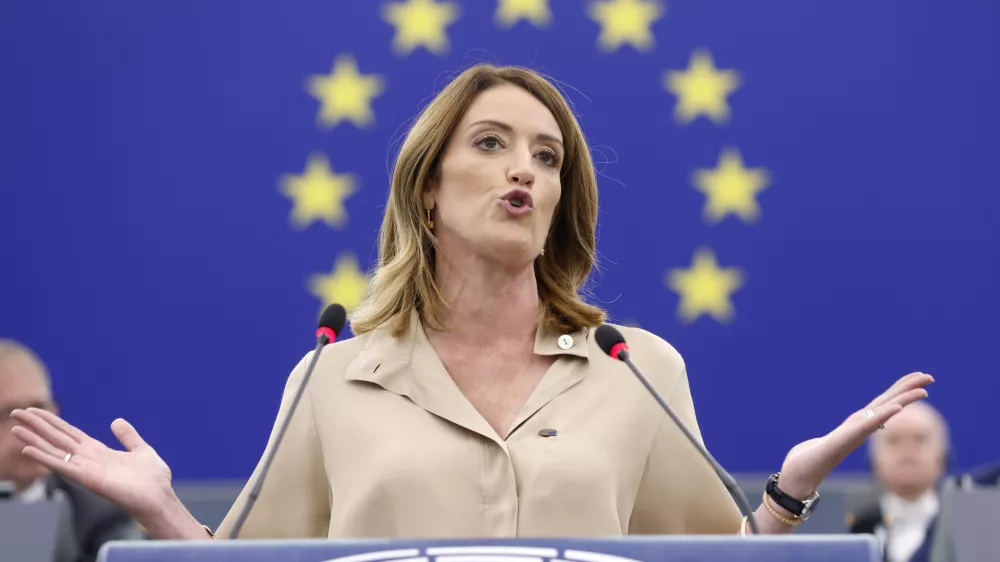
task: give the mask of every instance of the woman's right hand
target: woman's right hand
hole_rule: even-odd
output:
[[[176,497],[171,486],[171,472],[168,466],[126,420],[118,418],[111,425],[111,429],[127,451],[113,450],[51,412],[35,408],[13,411],[11,417],[21,424],[12,428],[12,433],[26,444],[23,453],[57,474],[77,482],[86,488],[120,506],[154,534],[168,535],[159,538],[205,537],[205,533]]]

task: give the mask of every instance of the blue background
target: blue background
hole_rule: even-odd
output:
[[[102,441],[114,442],[107,425],[118,415],[130,420],[182,478],[246,478],[263,450],[287,373],[313,345],[312,329],[321,304],[304,287],[309,274],[329,272],[336,255],[346,250],[371,263],[394,148],[407,123],[454,72],[480,61],[532,66],[578,90],[571,95],[601,166],[600,273],[595,275],[595,294],[617,322],[634,322],[670,341],[686,358],[702,431],[712,451],[730,471],[774,471],[791,445],[830,430],[905,373],[918,369],[936,375],[931,398],[951,422],[959,467],[994,459],[1000,418],[996,353],[1000,307],[1000,231],[990,223],[1000,205],[996,161],[1000,144],[997,3],[989,0],[841,2],[703,0],[668,2],[665,16],[653,24],[657,46],[645,54],[627,46],[607,54],[596,47],[599,25],[586,16],[583,2],[552,0],[553,24],[544,31],[523,22],[506,31],[493,24],[494,1],[463,1],[461,18],[448,29],[452,49],[443,57],[419,49],[405,57],[390,50],[394,29],[380,18],[379,3],[324,0],[293,2],[62,2],[5,1],[0,8],[0,332],[29,344],[47,361],[66,417]],[[722,265],[742,268],[748,283],[734,294],[735,320],[725,325],[705,316],[689,326],[676,318],[678,296],[662,283],[667,269],[689,266],[695,247],[712,247]],[[301,173],[310,152],[325,153],[335,172],[356,174],[360,190],[346,201],[350,226],[337,232],[319,222],[300,232],[289,227],[290,202],[277,189],[281,176]],[[693,169],[712,168],[725,147],[739,148],[747,166],[767,168],[773,181],[757,198],[763,214],[752,226],[732,216],[713,226],[702,219],[703,196],[689,183]],[[718,67],[738,70],[743,84],[729,99],[734,118],[724,126],[702,118],[683,126],[672,118],[676,98],[660,85],[664,71],[685,69],[694,48],[708,48]],[[309,76],[328,74],[338,54],[354,54],[362,73],[384,75],[386,91],[373,101],[374,128],[316,126],[318,103],[303,86]],[[860,452],[842,468],[864,468]]]

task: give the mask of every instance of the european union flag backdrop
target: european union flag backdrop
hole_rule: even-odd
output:
[[[107,426],[117,415],[130,420],[182,478],[246,478],[263,450],[288,372],[313,345],[313,327],[323,304],[336,299],[351,308],[364,294],[395,153],[411,121],[448,79],[476,62],[526,65],[556,78],[571,99],[594,151],[600,175],[599,271],[593,277],[594,294],[616,322],[641,326],[670,341],[686,359],[702,431],[710,448],[731,471],[775,471],[792,444],[827,432],[905,373],[919,369],[936,375],[931,398],[951,423],[959,466],[995,459],[1000,425],[997,321],[1000,317],[1000,195],[996,165],[1000,143],[997,43],[998,3],[990,0],[838,2],[703,0],[444,0],[253,2],[66,2],[13,0],[0,6],[0,334],[33,346],[49,365],[65,416],[103,441],[115,441]],[[844,468],[864,467],[859,453]]]

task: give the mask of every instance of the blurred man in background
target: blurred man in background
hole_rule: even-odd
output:
[[[0,339],[0,482],[6,483],[6,488],[13,489],[12,501],[35,502],[55,500],[62,503],[64,516],[60,528],[55,560],[59,562],[88,562],[95,560],[100,546],[108,540],[143,539],[143,532],[136,522],[116,506],[76,485],[48,472],[45,468],[20,453],[25,444],[11,434],[11,411],[18,408],[34,407],[56,412],[57,408],[52,397],[50,381],[46,368],[30,349],[12,340]],[[4,558],[3,545],[0,545],[0,559]]]
[[[876,503],[861,510],[848,518],[852,533],[871,533],[876,535],[883,546],[886,562],[931,562],[934,543],[941,536],[936,531],[940,509],[938,487],[947,472],[950,452],[948,425],[938,411],[925,402],[911,404],[885,424],[885,429],[872,435],[869,444],[869,453],[875,477],[885,490]]]

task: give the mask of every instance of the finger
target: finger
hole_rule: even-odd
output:
[[[841,463],[848,455],[862,445],[869,436],[879,429],[881,425],[901,411],[903,407],[927,396],[927,392],[924,388],[920,387],[907,391],[893,399],[889,402],[873,408],[869,407],[848,419],[827,436],[827,442],[830,448],[829,453],[830,467],[834,467]],[[872,416],[865,415],[870,411]]]
[[[54,456],[30,445],[21,450],[23,454],[57,474],[78,482],[84,482],[86,478],[86,472],[81,466],[64,460],[65,455],[58,457]]]
[[[875,431],[879,429],[883,424],[902,410],[905,406],[921,399],[926,398],[928,394],[924,388],[917,388],[906,392],[888,403],[861,411],[847,420],[830,435],[836,447],[845,447],[856,448]],[[867,415],[870,411],[871,415]]]
[[[65,457],[66,451],[56,448],[29,429],[22,426],[16,426],[11,429],[11,433],[25,444],[32,446],[46,453],[59,458]]]
[[[910,381],[924,374],[920,372],[912,372],[897,379],[883,394],[887,394],[891,393],[903,385],[907,384]]]
[[[880,406],[897,401],[900,396],[906,395],[915,391],[922,391],[926,393],[925,387],[932,383],[935,380],[930,375],[920,374],[919,375],[907,381],[892,392],[887,394],[884,401],[877,405]]]
[[[863,417],[857,424],[855,437],[859,436],[861,441],[865,439],[890,419],[901,411],[906,406],[912,403],[927,397],[929,393],[923,388],[917,388],[906,392],[887,403],[872,410],[874,415],[867,417]],[[852,424],[845,424],[846,427]]]
[[[86,433],[65,421],[65,420],[53,413],[43,409],[30,408],[29,410],[36,413],[54,427],[65,433],[79,443],[85,442],[89,437]]]
[[[902,411],[903,406],[893,403],[880,406],[874,410],[874,415],[863,420],[858,425],[858,429],[863,433],[862,437],[866,438],[879,429],[889,419]]]
[[[889,402],[886,406],[895,404],[904,407],[917,401],[926,398],[928,394],[927,390],[923,388],[916,388],[898,396]]]
[[[138,449],[148,446],[131,424],[122,418],[117,418],[111,425],[112,430],[121,443],[125,446],[128,451],[132,452]]]
[[[23,425],[29,428],[40,437],[55,447],[68,452],[75,451],[77,447],[80,443],[72,438],[70,436],[54,427],[38,414],[43,410],[32,408],[29,409],[12,412],[11,416]]]
[[[847,420],[836,429],[829,434],[829,444],[836,453],[836,460],[834,466],[839,463],[858,447],[887,420],[903,409],[901,405],[895,404],[888,404],[876,408],[863,411]],[[869,417],[865,416],[865,412],[870,411],[874,414]]]
[[[935,381],[930,374],[919,373],[912,373],[901,378],[885,392],[870,403],[867,408],[875,408],[885,404],[897,397],[916,388],[921,388],[930,384]]]
[[[909,388],[909,385],[924,374],[919,372],[914,372],[900,378],[896,381],[885,391],[881,394],[868,405],[869,408],[880,406],[897,394],[903,389]]]

